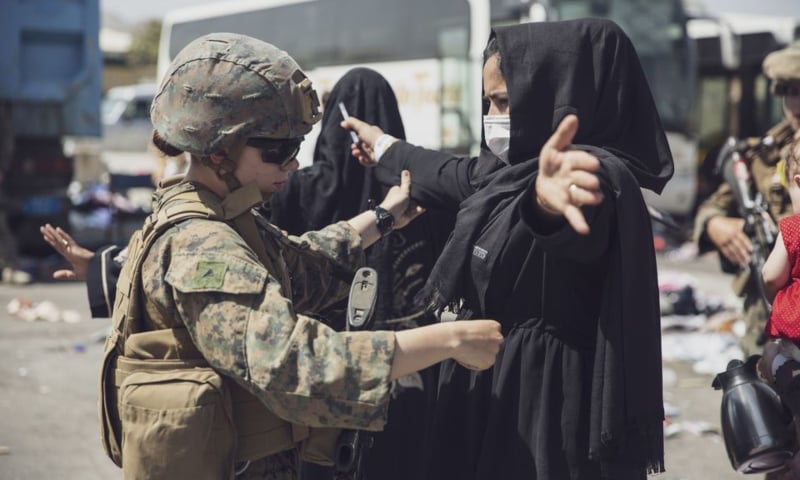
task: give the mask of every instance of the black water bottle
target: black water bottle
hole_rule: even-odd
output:
[[[795,433],[792,416],[782,403],[780,397],[770,385],[760,379],[756,372],[756,364],[761,356],[753,355],[744,362],[737,360],[730,361],[725,372],[718,373],[712,384],[715,389],[723,391],[721,406],[721,425],[727,453],[732,467],[740,473],[765,473],[775,471],[784,467],[786,461],[792,457]]]

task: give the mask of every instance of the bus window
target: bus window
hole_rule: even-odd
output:
[[[695,89],[696,76],[694,72],[692,54],[686,29],[686,18],[679,0],[664,2],[654,2],[647,0],[612,1],[608,0],[553,0],[560,19],[569,19],[590,16],[610,18],[627,33],[636,49],[649,82],[662,122],[667,130],[685,133],[689,132]]]
[[[348,69],[358,66],[373,68],[387,78],[397,96],[408,139],[423,146],[466,152],[475,140],[474,132],[470,129],[472,85],[474,73],[470,71],[470,5],[468,0],[441,0],[433,2],[425,0],[382,1],[374,0],[300,1],[296,0],[272,1],[249,2],[238,8],[232,3],[217,9],[195,7],[171,12],[164,21],[160,54],[168,53],[170,58],[159,58],[160,75],[174,56],[189,42],[199,36],[213,32],[226,31],[245,34],[274,44],[286,50],[306,72],[322,97]]]
[[[696,106],[696,130],[701,146],[710,148],[722,144],[731,133],[729,122],[730,114],[727,107],[729,103],[728,98],[730,94],[730,82],[727,76],[721,75],[717,76],[704,76],[700,83],[700,89]]]
[[[756,115],[762,132],[766,132],[771,127],[779,123],[784,119],[783,104],[783,98],[773,95],[769,92],[770,86],[769,80],[762,74],[757,77],[755,84],[754,92],[756,107]]]
[[[319,66],[381,62],[441,57],[440,44],[440,32],[449,28],[469,25],[469,9],[466,0],[430,2],[426,0],[405,0],[401,2],[379,2],[372,0],[341,0],[336,2],[315,1],[285,4],[246,11],[211,16],[173,23],[170,28],[169,53],[171,59],[192,39],[211,32],[228,31],[245,34],[277,45],[289,52],[304,69],[311,69]],[[467,56],[468,38],[463,44],[449,43],[448,54]],[[387,28],[387,18],[394,25],[403,28]]]
[[[468,154],[473,141],[476,137],[470,126],[471,118],[475,113],[470,111],[473,100],[470,96],[472,83],[480,79],[474,78],[474,71],[470,66],[469,58],[460,50],[469,43],[469,33],[467,29],[461,28],[443,30],[440,34],[440,48],[444,54],[441,63],[441,81],[442,85],[440,98],[441,108],[441,143],[440,148],[448,150],[458,154]]]

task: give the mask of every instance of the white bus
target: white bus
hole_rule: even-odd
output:
[[[191,7],[170,12],[163,21],[158,64],[159,78],[174,57],[191,39],[212,32],[232,32],[246,34],[273,43],[291,54],[312,80],[321,98],[346,71],[355,66],[366,66],[384,74],[396,93],[408,140],[418,145],[465,154],[477,152],[480,138],[482,53],[491,25],[596,16],[612,18],[628,33],[637,49],[651,84],[659,111],[667,128],[676,162],[675,179],[661,198],[652,197],[654,205],[676,213],[689,210],[694,199],[696,164],[695,148],[689,132],[689,120],[694,96],[693,57],[680,0],[248,0]],[[313,131],[301,152],[301,165],[309,164],[315,140]]]

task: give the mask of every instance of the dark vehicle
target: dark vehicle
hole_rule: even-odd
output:
[[[0,171],[6,170],[7,176],[0,185],[0,198],[22,253],[37,254],[48,249],[37,229],[44,222],[67,226],[70,206],[66,191],[73,177],[73,159],[64,153],[63,143],[66,136],[99,136],[101,132],[100,102],[101,94],[102,55],[99,45],[99,0],[28,0],[3,2],[0,17],[0,42],[5,48],[0,58],[0,116],[7,120],[0,123],[0,164]]]

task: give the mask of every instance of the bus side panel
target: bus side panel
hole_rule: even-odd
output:
[[[12,120],[16,135],[32,137],[55,137],[65,135],[85,135],[98,136],[100,132],[99,104],[101,95],[102,58],[99,47],[99,0],[27,0],[25,2],[4,0],[0,19],[0,42],[4,47],[4,55],[0,55],[0,102],[6,102],[12,106]]]

